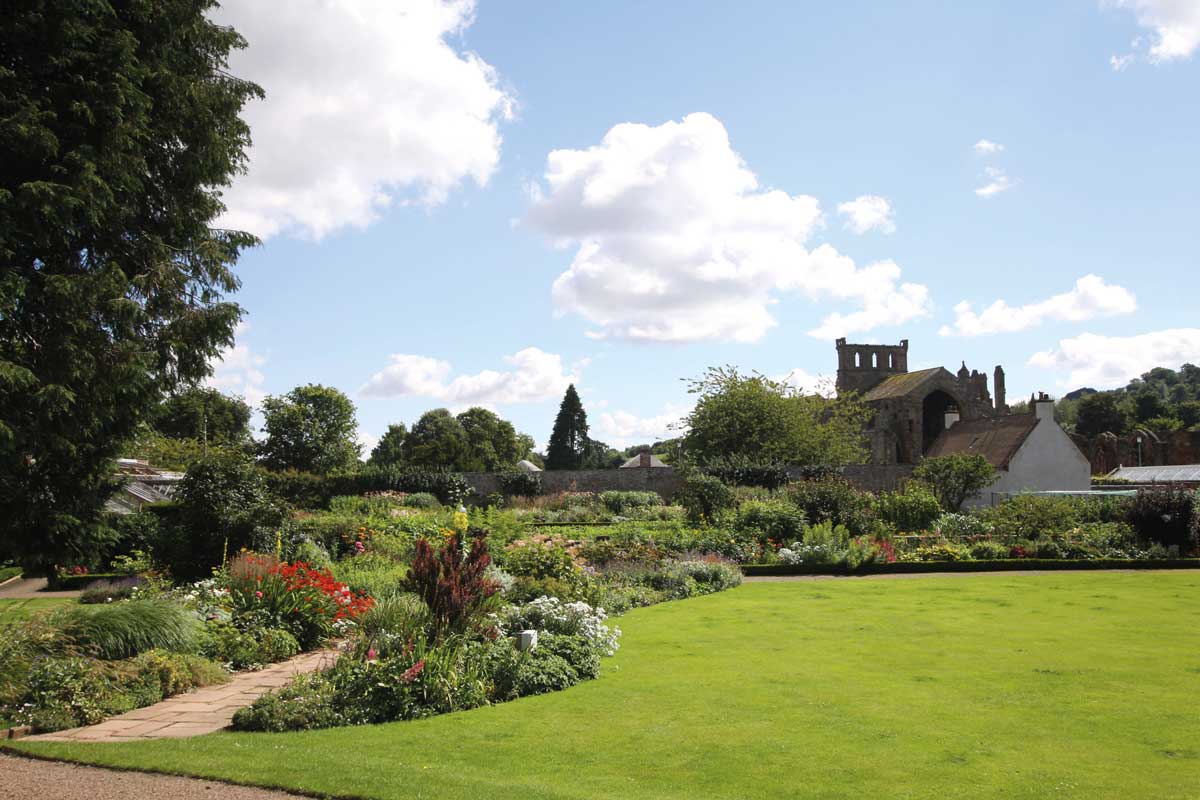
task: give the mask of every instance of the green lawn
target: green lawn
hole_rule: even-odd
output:
[[[623,617],[623,647],[602,678],[564,692],[425,721],[297,734],[217,734],[197,739],[111,745],[17,743],[21,749],[88,762],[182,773],[354,797],[692,798],[709,797],[926,798],[1195,798],[1200,796],[1200,579],[1197,573],[995,575],[751,584],[727,593],[640,610]]]
[[[24,619],[38,612],[55,608],[74,603],[72,598],[31,598],[29,599],[0,599],[0,625]]]

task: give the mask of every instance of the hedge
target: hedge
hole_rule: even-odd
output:
[[[907,574],[937,572],[979,572],[1002,571],[1054,570],[1157,569],[1200,569],[1200,559],[1045,559],[1028,558],[1022,559],[878,563],[865,563],[854,569],[841,565],[746,564],[741,567],[745,576]]]
[[[22,573],[22,568],[18,566],[13,566],[9,567],[0,567],[0,583],[3,583],[14,577],[20,576]]]
[[[57,576],[49,579],[49,588],[58,591],[67,591],[80,590],[97,581],[104,580],[119,580],[131,577],[126,573],[90,573],[83,575],[69,575]]]

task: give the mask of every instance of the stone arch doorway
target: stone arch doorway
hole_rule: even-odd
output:
[[[935,390],[925,397],[922,403],[922,454],[927,453],[938,436],[946,429],[945,416],[947,412],[957,407],[957,400],[946,392],[941,390]]]

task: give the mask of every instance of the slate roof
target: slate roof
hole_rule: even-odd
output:
[[[926,455],[932,457],[961,453],[982,455],[997,469],[1007,469],[1010,462],[1039,421],[1037,415],[1025,413],[957,422],[939,435]]]
[[[931,380],[940,373],[946,371],[941,367],[927,369],[889,376],[866,393],[863,398],[866,402],[906,396],[920,389],[926,382]]]

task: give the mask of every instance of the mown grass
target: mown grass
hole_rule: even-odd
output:
[[[111,745],[17,743],[31,752],[100,764],[174,772],[344,796],[380,798],[632,798],[765,797],[872,798],[1194,798],[1200,795],[1200,717],[1195,702],[1200,684],[1200,576],[1195,573],[1004,575],[1000,574],[875,580],[851,579],[749,584],[730,592],[635,611],[620,620],[626,637],[602,678],[560,693],[417,722],[294,734],[217,734],[194,739]]]
[[[37,613],[73,604],[75,600],[68,598],[21,598],[17,599],[0,599],[0,626],[25,619]]]

